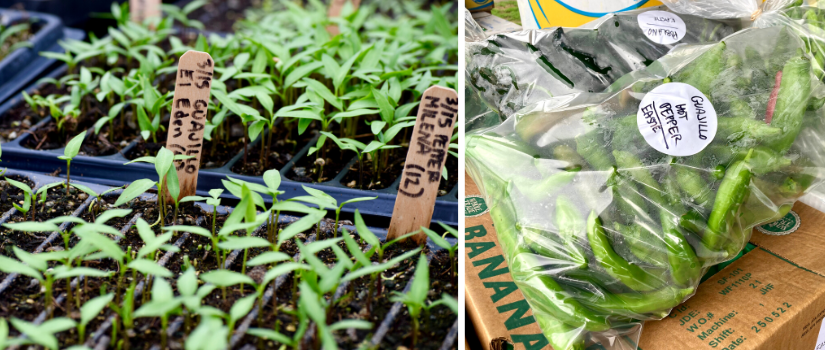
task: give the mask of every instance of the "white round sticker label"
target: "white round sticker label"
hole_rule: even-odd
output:
[[[668,83],[655,88],[643,97],[637,113],[637,124],[640,132],[649,145],[660,152],[673,156],[691,156],[701,151],[711,143],[717,133],[717,115],[712,105],[705,95],[691,85],[680,83]]]
[[[655,42],[661,44],[673,44],[679,42],[684,36],[686,32],[686,27],[685,23],[680,17],[673,13],[662,11],[648,11],[638,15],[638,23],[646,37]]]

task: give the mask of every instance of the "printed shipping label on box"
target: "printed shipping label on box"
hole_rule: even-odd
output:
[[[823,330],[822,320],[825,315],[825,264],[820,254],[825,248],[825,214],[799,201],[784,218],[754,230],[751,242],[760,248],[745,255],[700,285],[696,295],[675,309],[666,320],[646,323],[639,346],[643,350],[672,349],[673,344],[683,344],[683,348],[716,350],[721,349],[817,349],[818,336]]]
[[[612,13],[663,5],[659,0],[518,0],[522,26],[526,29],[539,29],[558,26],[565,27],[577,27],[603,16]]]

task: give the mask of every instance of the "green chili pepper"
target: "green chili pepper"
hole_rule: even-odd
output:
[[[707,228],[702,239],[703,245],[712,251],[717,250],[725,239],[725,234],[729,232],[731,226],[731,222],[734,218],[744,200],[747,193],[747,188],[750,182],[751,174],[747,164],[750,159],[750,154],[744,160],[733,163],[728,169],[718,189],[715,201],[708,220]]]
[[[576,138],[577,152],[588,162],[593,169],[600,170],[610,170],[613,166],[613,161],[611,157],[604,146],[606,141],[604,138],[603,130],[599,129],[595,129]]]
[[[532,294],[528,300],[533,308],[553,316],[564,323],[577,328],[581,327],[592,331],[604,331],[611,328],[605,316],[597,315],[569,296],[565,290],[552,278],[546,275],[537,274],[533,271],[541,265],[536,259],[536,255],[526,248],[518,245],[518,235],[515,229],[515,219],[509,204],[502,201],[501,205],[491,209],[490,213],[496,228],[497,238],[510,263],[510,270],[513,277],[520,289],[525,295]]]
[[[776,102],[776,106],[771,125],[783,130],[783,136],[770,143],[770,147],[780,153],[785,153],[791,146],[801,130],[803,119],[811,91],[811,65],[808,59],[804,57],[794,57],[783,67],[781,82]]]
[[[658,289],[664,285],[664,281],[659,277],[652,274],[636,265],[630,264],[614,251],[609,240],[606,235],[600,220],[595,212],[591,212],[587,221],[587,233],[591,248],[596,258],[602,267],[612,276],[623,282],[626,286],[633,290],[640,291],[650,291]]]
[[[556,206],[555,217],[556,225],[559,231],[559,235],[564,242],[573,261],[578,263],[582,268],[586,268],[587,264],[587,260],[585,254],[576,244],[578,238],[584,235],[586,228],[586,223],[579,210],[572,202],[563,195],[559,195],[556,199]]]
[[[724,42],[720,42],[709,49],[699,57],[692,61],[689,66],[681,70],[673,79],[673,81],[685,83],[693,86],[707,96],[711,96],[710,92],[713,82],[724,69],[725,63],[723,55],[727,46]]]
[[[729,102],[728,115],[732,118],[740,118],[753,120],[755,118],[756,114],[751,106],[746,102],[740,99],[734,99]]]
[[[681,190],[695,203],[701,206],[710,200],[711,189],[707,181],[705,181],[700,173],[692,168],[687,166],[677,164],[673,166],[675,177]]]
[[[571,147],[567,145],[559,145],[554,148],[553,153],[554,158],[560,160],[568,162],[567,169],[583,168],[587,167],[588,163]]]
[[[561,322],[554,317],[548,317],[541,313],[534,313],[534,316],[542,332],[547,339],[553,349],[566,350],[586,350],[584,333],[575,328]]]
[[[661,317],[665,317],[672,308],[680,304],[685,298],[693,293],[695,289],[691,287],[687,288],[666,287],[649,293],[620,293],[618,294],[606,293],[595,294],[584,291],[579,299],[582,304],[595,309],[620,314],[627,317],[636,318],[641,314],[655,313]]]
[[[623,236],[629,247],[631,253],[639,259],[654,266],[661,267],[667,266],[667,262],[666,249],[661,238],[651,232],[651,228],[646,228],[639,224],[634,222],[629,225],[624,225],[617,222],[613,222],[613,229]]]
[[[579,169],[575,169],[567,171],[560,171],[538,180],[531,179],[519,176],[515,176],[512,180],[513,183],[525,197],[534,202],[539,202],[551,198],[553,194],[557,192],[573,181]]]
[[[778,138],[783,132],[781,129],[767,124],[763,121],[740,117],[721,117],[717,119],[717,131],[715,139],[729,142],[733,142],[744,139],[760,142],[767,140],[772,140]]]
[[[632,154],[624,151],[614,151],[613,154],[620,168],[619,172],[625,172],[643,185],[648,199],[659,206],[659,212],[664,241],[668,251],[668,259],[671,269],[672,278],[678,285],[689,285],[691,281],[699,277],[701,272],[701,266],[695,253],[678,228],[678,217],[675,213],[683,212],[681,205],[669,204],[664,199],[658,183],[652,176],[641,161]]]

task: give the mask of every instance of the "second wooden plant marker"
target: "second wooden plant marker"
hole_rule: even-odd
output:
[[[458,119],[458,98],[455,90],[439,86],[433,86],[426,90],[422,96],[407,155],[403,173],[401,179],[388,233],[388,241],[430,225],[443,167],[448,155],[448,150],[454,126]],[[420,245],[427,241],[426,233],[421,232],[411,237]]]
[[[179,199],[196,194],[198,174],[208,105],[210,100],[211,82],[213,75],[214,62],[208,53],[190,50],[183,54],[179,60],[169,126],[166,147],[177,155],[186,155],[194,157],[184,160],[175,160],[175,166],[180,184],[180,194]],[[167,191],[167,200],[171,198]]]

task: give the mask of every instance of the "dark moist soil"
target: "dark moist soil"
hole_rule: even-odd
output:
[[[419,321],[419,333],[416,345],[412,343],[413,324],[407,308],[405,306],[396,318],[394,325],[386,335],[379,348],[384,349],[396,349],[400,344],[415,349],[439,349],[457,318],[456,314],[446,306],[440,305],[428,311],[423,310]],[[452,276],[448,252],[440,251],[433,257],[429,269],[431,287],[426,300],[433,301],[441,299],[443,292],[457,298],[458,289],[457,278]],[[451,348],[457,348],[457,343]]]
[[[37,204],[34,221],[41,222],[60,216],[70,216],[88,197],[88,195],[71,187],[68,197],[63,186],[57,186],[48,190],[47,200],[42,204]],[[48,238],[51,232],[31,233],[16,231],[3,227],[0,230],[0,254],[8,256],[14,256],[13,249],[14,246],[30,252],[34,251],[38,245]],[[31,211],[24,217],[18,212],[8,219],[7,223],[11,223],[28,221],[32,221]],[[63,239],[59,238],[51,243],[58,245],[63,245]]]
[[[270,169],[282,169],[305,144],[311,140],[310,134],[305,132],[302,136],[293,131],[279,126],[276,126],[276,133],[273,137],[266,166],[260,163],[260,144],[253,147],[248,154],[246,163],[241,159],[235,163],[231,169],[235,173],[252,176],[262,176],[264,172]],[[286,135],[292,131],[292,135],[286,141]]]
[[[301,157],[287,173],[287,178],[295,181],[309,183],[318,183],[332,180],[336,176],[337,176],[350,160],[353,155],[351,151],[343,151],[331,141],[327,140],[325,148],[324,157],[320,158],[318,152]],[[323,164],[322,170],[318,164]],[[319,170],[322,171],[319,177]]]
[[[23,191],[3,180],[0,180],[0,204],[0,215],[4,214],[13,208],[12,201],[16,202],[16,203],[23,200]],[[16,181],[25,183],[32,189],[35,183],[24,177],[16,175],[7,176]]]
[[[448,154],[447,159],[445,163],[447,170],[448,175],[448,179],[445,180],[442,176],[439,186],[439,190],[438,195],[443,196],[449,193],[456,185],[458,181],[458,159],[453,156]]]
[[[43,125],[30,131],[31,136],[25,139],[21,144],[27,148],[37,150],[43,150],[56,149],[64,147],[70,139],[93,125],[95,121],[92,117],[81,116],[77,118],[66,118],[62,125],[63,129],[59,131],[55,121],[51,120]]]
[[[351,188],[370,190],[377,190],[389,187],[402,174],[407,148],[401,148],[389,150],[388,162],[380,164],[377,177],[374,171],[374,164],[372,159],[364,159],[363,172],[359,163],[357,162],[352,165],[341,181],[341,184]]]
[[[44,117],[49,117],[49,110],[40,108],[36,114],[23,99],[22,101],[9,110],[0,121],[0,142],[9,142],[24,134],[34,125]],[[65,86],[61,90],[52,84],[43,84],[36,89],[32,91],[31,96],[37,95],[46,96],[53,94],[69,94]]]
[[[330,322],[350,318],[369,319],[377,328],[392,306],[392,292],[403,290],[414,272],[418,257],[415,256],[380,274],[381,289],[375,291],[372,311],[368,318],[364,306],[371,283],[368,275],[353,281],[343,297],[335,301],[330,316]],[[4,293],[0,307],[0,317],[16,317],[31,321],[44,309],[44,294],[26,277],[18,277]],[[277,327],[283,333],[291,336],[297,328],[297,322],[293,317],[297,299],[293,292],[294,276],[290,276],[276,292],[275,298],[263,308],[263,327]],[[164,266],[177,276],[182,270],[184,255],[188,255],[192,264],[201,272],[216,269],[217,261],[206,246],[212,242],[205,237],[190,235],[178,253]],[[442,291],[457,296],[456,279],[449,274],[449,261],[442,252],[436,255],[430,267],[431,281],[439,298]],[[160,322],[158,318],[135,319],[134,334],[130,337],[131,349],[143,349],[159,343]],[[92,278],[73,289],[75,299],[80,292],[81,303],[102,293],[114,292],[118,285],[115,278]],[[204,299],[205,304],[227,311],[239,299],[254,292],[250,286],[228,288],[225,301],[221,288],[217,289]],[[120,229],[138,212],[146,221],[152,223],[158,218],[156,203],[137,200],[119,207],[133,209],[132,215],[107,221],[108,225]],[[184,205],[179,213],[178,224],[195,225],[199,216],[206,217],[199,225],[211,230],[212,216],[196,206]],[[441,322],[426,323],[421,329],[443,339],[455,318],[436,307],[433,312]],[[358,331],[353,334],[340,330],[338,344],[345,348],[351,348],[369,338],[373,331]],[[118,243],[124,249],[139,250],[143,243],[133,226]],[[104,209],[110,209],[117,195],[102,200],[94,212],[86,211],[80,216],[89,222]],[[110,259],[84,262],[84,266],[116,272],[118,265]],[[58,334],[61,345],[75,344],[79,338],[75,329]],[[87,326],[87,335],[97,329],[112,312],[107,309]],[[317,257],[330,266],[338,261],[331,248],[316,253]],[[384,260],[389,259],[415,247],[409,246],[392,246],[384,253]],[[247,274],[255,280],[261,278],[265,271],[259,268],[247,267]],[[169,338],[170,343],[182,344],[185,330],[182,326],[175,335]],[[293,256],[299,249],[290,241],[281,247],[281,251]],[[66,281],[55,282],[53,294],[55,298],[66,290]],[[229,268],[234,271],[241,271],[242,251]],[[66,316],[65,302],[53,312],[55,317]],[[147,294],[134,300],[136,310],[151,296]],[[295,236],[303,242],[314,232],[314,228]],[[259,339],[246,335],[241,343],[258,344]],[[62,239],[57,239],[48,250],[62,249]],[[249,260],[267,249],[250,249]],[[219,230],[227,216],[218,215],[216,225]],[[70,317],[79,319],[77,308],[73,306]],[[177,233],[168,244],[174,244],[182,235]],[[22,245],[31,252],[36,244]],[[325,219],[325,225],[332,225],[332,219]],[[344,241],[337,245],[347,251]],[[159,227],[154,226],[155,234],[161,233]],[[361,250],[365,249],[367,244],[360,242]],[[51,191],[49,199],[53,198],[56,188]],[[403,322],[400,314],[395,323]],[[139,274],[136,283],[144,279]],[[265,341],[262,346],[274,345]],[[377,253],[371,260],[378,261]],[[196,319],[191,327],[198,326]],[[5,278],[6,274],[0,274],[0,279]],[[72,238],[70,246],[77,242]],[[126,285],[132,280],[128,276]],[[145,290],[152,290],[148,284]],[[438,299],[431,295],[430,300]],[[170,323],[176,318],[171,316]]]
[[[10,51],[11,47],[17,43],[25,41],[30,40],[39,29],[40,26],[36,24],[30,24],[28,28],[12,35],[6,39],[0,48],[0,60],[3,59],[14,51]],[[11,23],[5,26],[8,27],[18,24],[20,23]]]
[[[211,0],[206,4],[188,15],[188,18],[200,21],[211,31],[222,32],[233,32],[233,26],[235,22],[245,18],[244,10],[251,7],[260,7],[262,1],[258,0]]]
[[[243,151],[243,140],[240,135],[230,135],[228,142],[222,138],[216,130],[213,134],[213,140],[204,140],[202,148],[203,153],[200,160],[200,169],[207,169],[220,168],[229,162],[234,156]],[[167,136],[166,132],[159,131],[157,135],[157,142],[147,141],[141,138],[136,145],[123,155],[128,159],[133,160],[145,156],[156,156],[161,147],[166,146]],[[237,125],[235,128],[241,127],[241,135],[243,135],[240,117],[232,116],[223,122],[227,125]]]

